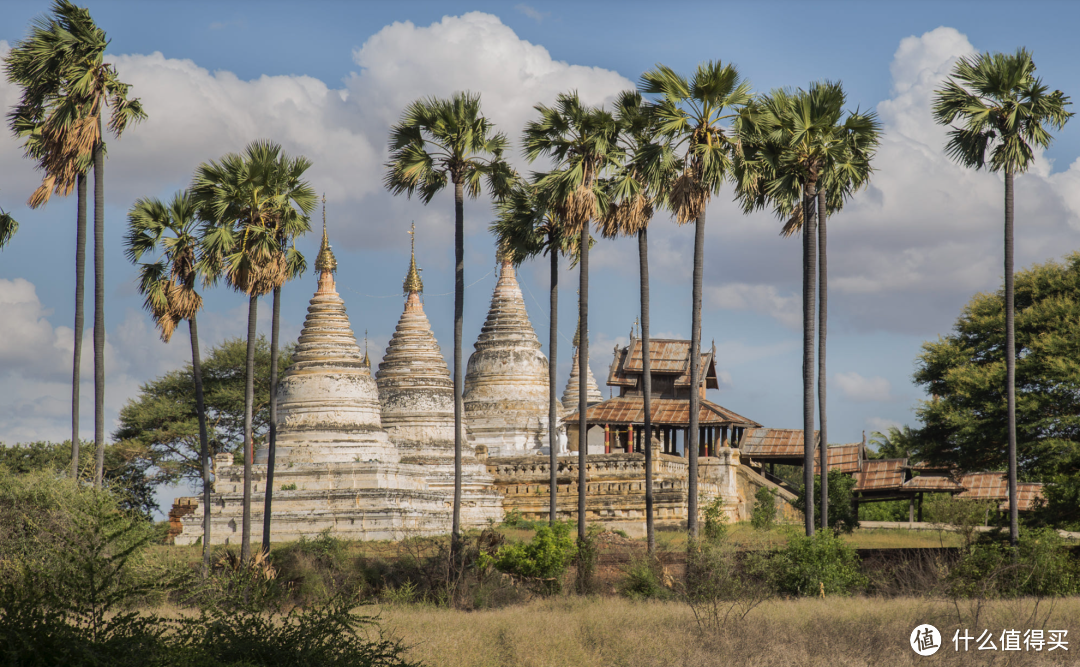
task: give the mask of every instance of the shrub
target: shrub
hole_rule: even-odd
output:
[[[755,608],[771,596],[771,591],[766,580],[752,567],[747,567],[747,560],[742,556],[736,546],[726,539],[690,541],[687,553],[686,578],[681,590],[681,596],[691,609],[701,632],[720,632],[731,620],[742,620]]]
[[[948,574],[949,593],[954,597],[973,598],[992,598],[1026,596],[1057,597],[1080,594],[1080,564],[1070,553],[1061,537],[1053,529],[1043,528],[1023,531],[1015,552],[1005,541],[997,539],[978,542],[970,546],[964,555]]]
[[[705,540],[713,542],[719,541],[726,538],[728,529],[726,513],[723,510],[724,501],[720,497],[716,498],[703,508],[702,513],[703,522],[702,529],[702,533]]]
[[[830,531],[818,531],[811,537],[793,535],[785,548],[771,557],[766,565],[769,576],[778,590],[785,593],[804,596],[817,596],[823,592],[827,595],[849,595],[865,588],[868,580],[860,571],[860,559],[852,547]]]
[[[653,599],[668,599],[672,593],[664,584],[664,573],[662,564],[657,558],[646,555],[633,558],[630,562],[619,585],[619,590],[622,595],[634,600]]]
[[[482,569],[492,565],[500,571],[514,576],[546,582],[548,589],[558,590],[558,579],[565,571],[579,551],[570,532],[571,526],[563,521],[554,524],[542,526],[538,528],[534,537],[530,542],[511,543],[500,546],[494,555],[480,554],[479,562]]]
[[[776,503],[776,490],[765,486],[759,487],[755,495],[755,500],[751,515],[751,524],[754,529],[759,530],[769,530],[775,525],[776,521],[777,508]]]

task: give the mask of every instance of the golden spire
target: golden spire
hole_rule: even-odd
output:
[[[328,272],[332,273],[336,272],[337,263],[328,240],[326,217],[326,197],[323,193],[322,201],[323,207],[322,211],[323,221],[323,230],[321,246],[315,262],[315,269],[321,273]]]
[[[423,293],[423,284],[416,266],[415,257],[415,222],[413,222],[411,228],[407,233],[411,235],[411,245],[412,245],[410,266],[403,285],[403,291],[407,293],[417,292],[415,293]]]
[[[368,352],[368,332],[369,331],[365,330],[365,335],[364,356],[361,362],[370,369],[371,367],[371,363],[370,358]]]

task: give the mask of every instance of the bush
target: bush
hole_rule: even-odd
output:
[[[865,588],[868,582],[860,570],[860,560],[854,549],[830,531],[818,531],[811,537],[793,535],[785,548],[771,557],[766,567],[769,575],[778,591],[794,595],[806,596],[829,595],[850,595]]]
[[[755,500],[751,515],[751,524],[754,529],[759,530],[769,530],[775,525],[776,521],[777,508],[776,503],[776,490],[765,486],[759,487],[755,495]]]
[[[686,578],[681,591],[682,600],[687,603],[694,615],[700,631],[718,633],[732,620],[741,621],[755,608],[771,596],[771,591],[767,581],[762,578],[753,566],[753,557],[745,559],[736,546],[725,539],[692,541],[688,546],[686,572]]]
[[[830,470],[828,474],[828,493],[829,509],[828,526],[834,530],[846,533],[850,533],[859,526],[859,518],[853,507],[853,490],[856,483],[854,476],[848,475],[835,470]],[[821,498],[820,475],[815,475],[813,492],[815,519],[816,524],[820,524],[821,509],[820,496]],[[793,504],[796,508],[804,512],[806,507],[805,488],[803,486]]]
[[[479,563],[482,569],[492,565],[500,571],[518,577],[544,582],[544,588],[554,591],[559,589],[558,577],[563,574],[579,551],[571,534],[571,525],[562,521],[554,524],[542,526],[538,528],[534,537],[530,542],[511,543],[500,546],[494,555],[480,554]]]
[[[948,589],[951,596],[966,598],[1006,598],[1022,596],[1059,597],[1080,594],[1080,564],[1070,553],[1061,537],[1053,529],[1044,528],[1023,531],[1015,551],[1002,539],[990,539],[971,545],[961,559],[948,573]]]
[[[625,571],[619,586],[619,593],[633,600],[654,599],[668,599],[671,595],[671,590],[664,585],[664,569],[662,564],[656,557],[645,556],[633,558]]]
[[[726,513],[723,510],[723,499],[718,497],[703,508],[702,513],[703,522],[702,529],[702,533],[705,540],[712,542],[720,541],[726,538],[728,529]]]

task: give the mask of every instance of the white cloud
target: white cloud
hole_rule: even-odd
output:
[[[869,430],[886,433],[890,427],[895,427],[899,428],[903,427],[901,423],[890,419],[878,417],[867,417],[865,422]]]
[[[543,13],[531,6],[523,3],[518,3],[514,8],[529,18],[540,24],[546,17],[550,16],[550,13]]]
[[[738,310],[748,310],[768,315],[788,328],[798,328],[801,324],[801,296],[797,295],[782,296],[775,285],[762,284],[729,283],[718,286],[711,286],[706,291],[708,302],[711,307]]]
[[[838,373],[833,376],[833,381],[847,399],[857,402],[879,402],[893,400],[890,383],[887,379],[877,376],[866,378],[856,372]]]

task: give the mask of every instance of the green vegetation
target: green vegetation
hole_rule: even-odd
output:
[[[751,517],[751,525],[757,530],[769,530],[773,528],[777,521],[777,495],[774,490],[766,486],[762,486],[757,489]]]
[[[850,595],[864,589],[868,579],[859,571],[859,559],[854,549],[847,543],[829,531],[818,531],[812,537],[793,536],[786,547],[769,560],[767,564],[768,574],[776,589],[787,594],[807,596],[824,595]]]
[[[559,578],[578,554],[578,546],[571,535],[571,523],[557,522],[551,525],[543,525],[538,528],[532,540],[527,543],[509,543],[498,548],[493,555],[481,554],[479,564],[481,568],[492,566],[502,572],[520,577],[542,581],[549,590],[559,590]]]
[[[828,520],[828,527],[835,531],[849,533],[858,527],[858,517],[854,509],[852,500],[853,496],[852,491],[856,483],[855,476],[844,474],[836,470],[830,470],[827,477],[829,507]],[[813,493],[814,505],[820,517],[821,475],[815,475]],[[805,495],[805,489],[801,488],[797,497],[792,504],[801,511],[805,511],[806,504]]]

